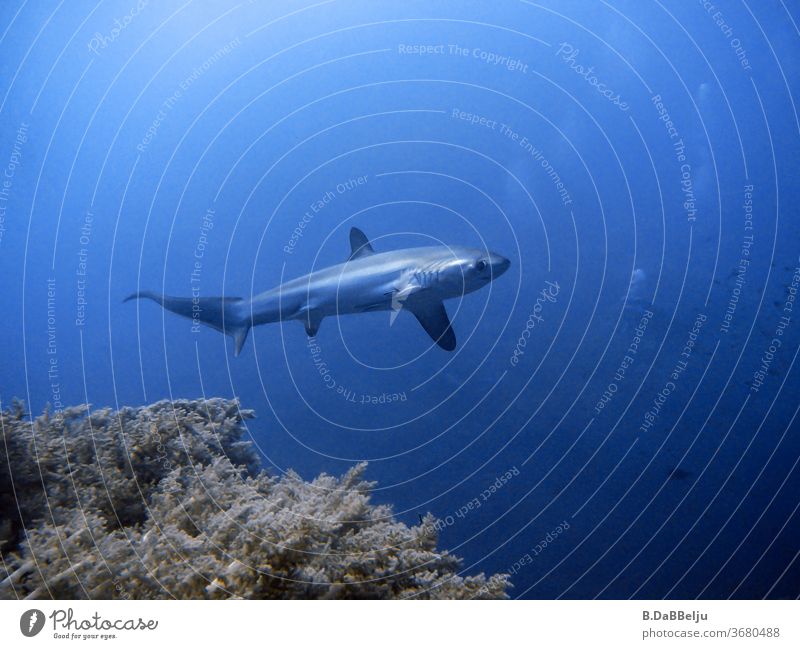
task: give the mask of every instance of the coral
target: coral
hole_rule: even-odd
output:
[[[252,443],[245,441],[243,421],[254,416],[234,400],[161,401],[146,407],[91,411],[78,407],[28,420],[20,402],[0,414],[0,597],[5,598],[505,598],[508,576],[461,576],[459,558],[438,550],[434,519],[429,515],[412,528],[394,519],[391,507],[371,503],[370,493],[375,484],[364,480],[365,464],[358,464],[339,479],[324,474],[309,483],[293,472],[278,478],[264,472]]]

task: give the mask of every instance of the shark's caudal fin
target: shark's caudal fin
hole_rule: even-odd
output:
[[[167,310],[182,316],[204,324],[233,337],[234,343],[234,355],[239,356],[250,328],[250,321],[241,314],[241,297],[213,297],[191,298],[163,295],[148,291],[140,291],[127,297],[124,302],[136,299],[146,298],[154,301]]]

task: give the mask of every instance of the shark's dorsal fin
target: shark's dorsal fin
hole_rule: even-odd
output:
[[[441,301],[433,303],[418,304],[408,307],[416,317],[422,326],[432,339],[442,348],[448,351],[453,351],[456,347],[456,338],[443,303]]]
[[[365,234],[359,229],[355,227],[351,228],[349,237],[350,239],[351,253],[347,261],[375,254],[375,252]]]

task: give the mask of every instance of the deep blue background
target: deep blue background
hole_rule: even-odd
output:
[[[400,518],[412,524],[427,510],[447,522],[439,543],[465,558],[465,572],[513,570],[514,597],[797,597],[800,593],[798,370],[800,311],[783,311],[799,261],[797,165],[799,151],[797,3],[724,3],[722,28],[700,2],[342,2],[145,3],[134,16],[135,0],[97,4],[5,2],[0,17],[0,161],[9,183],[0,243],[3,360],[0,399],[23,398],[36,413],[48,402],[119,407],[169,398],[234,395],[259,414],[249,428],[273,472],[294,469],[307,478],[367,459],[377,501],[393,503]],[[216,210],[202,261],[202,294],[248,296],[348,256],[347,230],[356,224],[383,250],[435,242],[487,247],[512,259],[512,269],[489,288],[448,305],[460,345],[454,355],[435,348],[408,313],[390,327],[385,313],[324,321],[317,340],[330,377],[356,395],[405,393],[406,401],[375,405],[349,402],[327,387],[314,364],[302,327],[292,322],[254,329],[241,357],[234,360],[230,341],[209,328],[195,335],[190,324],[148,303],[121,303],[137,287],[187,296],[204,213]],[[707,317],[682,377],[649,431],[639,426],[676,364],[698,313]],[[696,202],[695,221],[688,220],[673,143],[651,99],[660,94],[683,142]],[[631,366],[606,408],[596,415],[594,406],[614,377],[649,302],[654,314]],[[517,367],[509,360],[546,280],[559,283],[557,300],[546,304]],[[604,98],[557,53],[563,42],[579,51],[574,59],[627,103],[625,111]],[[722,330],[746,233],[754,236],[749,263],[729,332]],[[536,146],[563,182],[573,202],[565,206],[545,168],[508,135],[512,131]],[[750,388],[783,314],[791,317],[760,391]],[[336,195],[309,223],[291,255],[283,250],[300,218],[328,190]],[[520,474],[463,517],[455,514],[512,467]],[[86,249],[86,323],[77,326],[79,253]],[[753,228],[745,232],[744,186],[753,184]],[[479,51],[520,60],[519,70],[489,64]],[[444,45],[444,54],[409,55],[401,45]],[[498,122],[493,129],[456,118],[454,108]],[[48,348],[48,284],[55,279],[52,341]],[[535,556],[532,549],[565,520],[570,525]],[[336,185],[361,175],[367,183],[339,194]],[[161,110],[161,122],[148,145],[138,148]],[[625,306],[633,270],[644,274]],[[80,241],[87,212],[94,218],[88,240]],[[733,40],[746,52],[749,70],[736,57]]]

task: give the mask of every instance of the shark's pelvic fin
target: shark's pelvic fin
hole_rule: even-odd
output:
[[[245,324],[234,328],[229,328],[227,333],[231,334],[234,340],[234,356],[238,357],[240,354],[247,337],[250,327],[249,325]]]
[[[250,328],[250,320],[241,313],[241,297],[204,297],[198,298],[176,297],[164,295],[149,291],[140,291],[127,297],[124,301],[146,298],[154,301],[167,310],[187,318],[198,321],[234,338],[234,356],[239,355],[246,339]]]
[[[350,239],[351,253],[347,261],[375,254],[371,244],[365,234],[359,229],[355,227],[351,228],[349,237]]]
[[[391,296],[390,327],[394,324],[397,316],[404,306],[407,301],[413,296],[418,295],[423,289],[411,275],[405,282],[397,286]]]
[[[407,307],[415,316],[425,330],[434,341],[442,348],[448,351],[453,351],[457,346],[456,338],[443,303],[440,301],[436,302],[423,304],[408,304]]]
[[[303,318],[303,322],[307,336],[312,337],[316,336],[323,318],[319,311],[314,309],[310,309],[306,313],[305,317]]]

